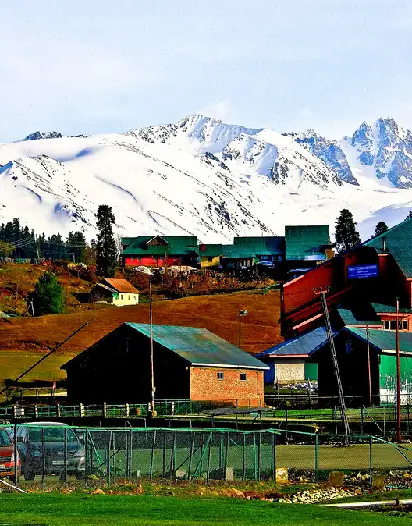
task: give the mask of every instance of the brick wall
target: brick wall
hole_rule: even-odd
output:
[[[238,400],[238,405],[244,407],[249,406],[263,405],[264,391],[264,372],[262,371],[247,369],[238,369],[207,367],[197,367],[193,366],[190,371],[190,398],[193,400],[224,400],[233,401]],[[218,379],[218,373],[223,373],[223,379]],[[241,374],[246,374],[246,380],[241,380]]]

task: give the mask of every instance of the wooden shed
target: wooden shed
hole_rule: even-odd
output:
[[[240,406],[257,405],[263,404],[264,388],[264,371],[267,366],[244,351],[224,340],[206,329],[180,326],[152,325],[154,357],[154,377],[156,392],[155,399],[178,399],[232,401]],[[150,400],[151,386],[150,379],[150,324],[124,323],[92,346],[62,366],[67,372],[67,384],[68,396],[73,402],[94,403],[144,403]]]

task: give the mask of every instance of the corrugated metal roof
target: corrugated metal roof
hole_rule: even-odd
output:
[[[326,259],[324,252],[324,247],[331,244],[329,236],[329,225],[302,225],[298,226],[285,226],[286,252],[286,260],[312,260],[321,261]]]
[[[255,355],[258,358],[264,358],[288,355],[309,355],[317,349],[321,345],[327,341],[327,335],[325,327],[320,327],[305,334],[300,335],[297,337],[289,340]]]
[[[178,326],[158,325],[152,325],[153,340],[168,349],[179,355],[190,363],[195,365],[218,366],[233,366],[257,369],[267,369],[267,366],[246,352],[235,346],[204,328],[198,328]],[[129,322],[125,324],[150,338],[150,325]]]
[[[241,247],[243,246],[238,247],[234,245],[222,245],[222,257],[230,259],[254,259],[256,256],[256,254],[248,248]]]
[[[138,290],[130,283],[127,280],[123,279],[108,278],[104,278],[103,283],[107,284],[118,292],[121,293],[130,293],[137,294]]]
[[[390,229],[388,231],[365,242],[364,245],[375,248],[378,253],[387,253],[392,254],[398,265],[406,277],[412,277],[412,219],[408,217],[407,219]]]
[[[121,255],[134,255],[138,256],[151,255],[155,255],[164,256],[165,254],[184,255],[186,254],[193,255],[197,254],[197,236],[158,236],[166,242],[166,245],[153,246],[148,246],[147,243],[155,236],[137,236],[133,241],[128,248],[123,251]]]
[[[243,236],[243,237],[234,237],[234,246],[240,250],[249,250],[254,255],[285,255],[285,236]]]
[[[340,317],[345,325],[349,326],[352,325],[382,325],[381,321],[377,315],[375,310],[371,304],[361,304],[355,306],[346,308],[339,306],[337,310]]]
[[[372,306],[377,313],[396,313],[396,307],[395,305],[391,305],[378,303],[371,303]],[[412,310],[407,308],[400,307],[399,310],[400,313],[408,313],[408,314],[412,313]]]
[[[371,345],[384,352],[385,351],[395,352],[396,348],[396,331],[384,330],[369,329],[369,341]],[[412,333],[400,331],[399,333],[400,347],[401,352],[406,353],[412,353]],[[367,341],[366,329],[356,328],[345,328],[344,330],[357,337],[365,341]]]
[[[222,245],[223,244],[199,244],[199,247],[198,252],[200,257],[212,257],[221,256],[223,252]]]

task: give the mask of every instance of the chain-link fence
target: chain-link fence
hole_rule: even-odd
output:
[[[376,437],[363,435],[351,436],[348,443],[340,436],[300,432],[288,432],[276,429],[253,431],[242,431],[227,429],[112,428],[84,428],[58,424],[17,424],[0,429],[0,448],[9,448],[9,456],[0,456],[0,476],[8,476],[12,479],[39,480],[43,483],[53,476],[66,482],[71,476],[86,482],[95,477],[106,479],[109,484],[121,479],[157,478],[174,480],[178,479],[227,480],[276,480],[284,476],[285,468],[292,474],[315,480],[331,470],[364,471],[372,477],[372,471],[412,468],[412,448],[395,444]]]

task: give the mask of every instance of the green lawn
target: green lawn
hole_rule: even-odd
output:
[[[26,525],[63,526],[104,524],[131,525],[177,525],[181,526],[218,525],[254,525],[311,526],[334,525],[349,526],[410,525],[411,518],[396,517],[365,511],[337,510],[314,505],[293,505],[233,499],[211,498],[195,498],[180,499],[175,497],[87,495],[75,494],[70,495],[52,494],[29,494],[25,495],[4,494],[0,495],[0,520],[11,525]]]

